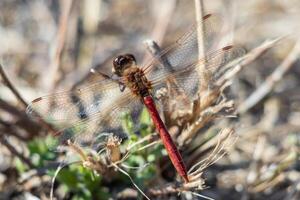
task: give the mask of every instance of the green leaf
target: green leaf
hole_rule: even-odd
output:
[[[140,123],[142,124],[146,124],[144,125],[150,126],[152,125],[152,121],[148,111],[146,108],[143,108],[143,109],[140,115]]]
[[[149,134],[153,131],[153,125],[152,120],[147,109],[145,107],[141,113],[140,118],[140,132],[142,136],[145,136]]]
[[[122,127],[124,131],[128,133],[130,135],[134,135],[134,124],[133,120],[131,116],[127,111],[126,113],[122,113],[121,119],[122,123]]]
[[[54,160],[56,156],[56,154],[52,151],[51,151],[47,145],[47,142],[53,138],[49,136],[45,138],[37,138],[29,142],[27,146],[29,150],[31,158],[33,156],[39,155],[39,162],[35,162],[35,163],[37,166],[41,166],[43,164],[44,160]]]
[[[58,175],[57,178],[58,180],[66,185],[70,188],[75,188],[77,185],[79,180],[78,179],[78,175],[77,177],[76,172],[65,169],[62,169]]]
[[[28,170],[27,166],[23,163],[25,162],[23,162],[18,158],[16,157],[14,160],[15,166],[17,170],[19,173],[20,174],[24,173],[27,169]]]

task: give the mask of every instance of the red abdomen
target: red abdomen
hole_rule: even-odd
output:
[[[189,182],[185,165],[184,164],[183,160],[176,146],[173,141],[164,124],[159,115],[152,97],[151,96],[147,96],[143,98],[144,103],[147,108],[149,113],[156,128],[168,153],[169,156],[175,168],[179,174],[185,181],[185,182]]]

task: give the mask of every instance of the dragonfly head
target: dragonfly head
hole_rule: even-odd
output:
[[[135,57],[131,54],[127,54],[123,55],[120,55],[115,58],[113,62],[113,67],[112,72],[118,76],[122,76],[124,71],[132,66],[136,65],[136,61]]]

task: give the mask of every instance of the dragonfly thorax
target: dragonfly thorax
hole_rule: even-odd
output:
[[[124,81],[125,86],[129,88],[132,92],[135,95],[141,97],[149,96],[151,92],[150,93],[151,87],[152,89],[151,83],[147,78],[144,73],[144,71],[136,66],[133,66],[125,70],[123,75]]]

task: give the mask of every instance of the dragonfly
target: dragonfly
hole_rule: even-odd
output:
[[[234,59],[239,57],[244,53],[242,48],[229,45],[214,50],[218,45],[218,41],[211,39],[218,35],[221,21],[219,16],[212,14],[208,14],[203,17],[202,22],[204,28],[203,34],[207,40],[204,41],[204,46],[207,51],[206,55],[202,58],[198,59],[198,49],[197,30],[198,24],[193,25],[189,30],[168,47],[152,58],[150,61],[143,65],[138,65],[135,56],[131,54],[125,54],[119,55],[113,60],[112,75],[108,76],[105,80],[100,80],[86,86],[79,87],[74,90],[56,93],[37,98],[30,103],[26,111],[30,115],[37,117],[41,117],[48,122],[56,127],[58,131],[53,135],[57,139],[54,146],[64,146],[70,140],[84,147],[87,147],[99,151],[99,139],[101,135],[106,133],[125,132],[122,123],[122,113],[128,113],[135,124],[144,109],[147,110],[175,169],[185,182],[189,182],[187,171],[182,157],[166,126],[163,121],[160,114],[168,108],[156,95],[163,88],[170,88],[177,93],[168,94],[172,95],[184,92],[189,101],[192,102],[198,97],[199,88],[203,79],[200,72],[202,68],[212,73]],[[163,60],[169,63],[167,68],[161,61]]]

